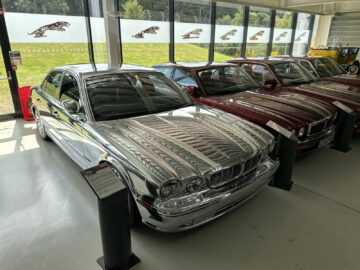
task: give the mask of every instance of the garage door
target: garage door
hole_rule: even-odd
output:
[[[343,46],[360,47],[360,11],[355,13],[350,13],[336,14],[333,18],[331,26],[330,31],[328,42],[328,46],[339,46],[340,43]],[[358,60],[360,57],[358,54]]]

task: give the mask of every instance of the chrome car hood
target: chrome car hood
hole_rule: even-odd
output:
[[[233,106],[244,107],[249,110],[275,121],[277,120],[285,124],[290,128],[295,128],[310,124],[311,123],[331,116],[336,112],[335,108],[310,98],[297,94],[282,90],[259,90],[255,91],[246,91],[228,95],[209,98],[224,104]],[[237,113],[235,109],[233,113]]]
[[[168,180],[175,179],[182,180],[197,176],[204,176],[211,171],[238,164],[258,154],[267,154],[267,150],[273,139],[271,134],[259,127],[247,121],[212,108],[202,105],[195,105],[167,112],[125,119],[97,122],[91,125],[107,142],[107,148],[126,158],[146,179],[151,179],[156,184],[160,184]]]
[[[296,87],[297,89],[311,93],[311,92],[315,92],[322,95],[322,96],[336,99],[336,100],[348,102],[353,104],[360,105],[360,88],[346,85],[344,84],[325,81],[318,81],[313,83],[308,84],[304,84]]]

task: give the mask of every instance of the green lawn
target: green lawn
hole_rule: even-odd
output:
[[[39,44],[35,43],[16,43],[12,45],[12,50],[17,50],[21,51],[23,64],[18,67],[17,73],[19,85],[36,85],[40,83],[44,76],[52,67],[64,64],[79,63],[84,63],[88,62],[87,44],[83,43],[43,43]],[[124,63],[140,64],[148,66],[158,63],[166,62],[168,59],[168,44],[128,44],[123,45]],[[178,44],[176,47],[176,57],[177,61],[206,60],[208,53],[207,48],[203,48],[192,44]],[[103,62],[107,60],[106,44],[95,44],[94,50],[95,52],[95,58],[97,62]],[[0,81],[0,90],[7,90],[8,86],[6,81]],[[224,60],[228,59],[227,55],[216,54],[216,60]],[[2,58],[0,62],[0,67],[4,76]]]
[[[65,64],[84,63],[89,62],[87,43],[13,43],[11,49],[21,51],[22,59],[22,65],[18,66],[17,74],[19,86],[40,84],[47,72],[53,67]],[[136,44],[132,44],[128,43],[123,46],[124,63],[145,65],[147,66],[168,61],[168,44],[154,44],[156,43],[144,44],[140,43]],[[177,61],[206,61],[208,54],[208,49],[192,44],[176,44],[175,56]],[[13,112],[11,97],[9,91],[8,82],[5,80],[0,80],[0,114],[9,113]],[[96,62],[107,62],[106,43],[94,44],[94,50]],[[218,61],[227,60],[229,57],[225,55],[216,53],[215,58]],[[0,68],[1,76],[6,76],[4,65],[0,56]]]

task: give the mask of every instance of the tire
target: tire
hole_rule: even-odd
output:
[[[355,65],[350,65],[348,68],[349,73],[352,74],[358,74],[359,72],[359,66]]]
[[[122,181],[128,188],[128,203],[129,219],[129,223],[130,227],[135,227],[141,224],[141,216],[135,201],[133,196],[127,184],[124,180],[119,180]],[[110,165],[110,167],[114,172],[119,179],[122,179],[121,175],[115,167]]]
[[[48,142],[50,139],[51,138],[47,135],[45,127],[42,119],[38,110],[34,110],[34,114],[37,127],[38,132],[40,136],[43,140],[47,140]]]

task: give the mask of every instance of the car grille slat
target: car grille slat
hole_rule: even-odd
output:
[[[212,188],[216,188],[221,187],[228,183],[238,179],[244,174],[249,172],[256,168],[259,164],[261,160],[261,154],[257,154],[257,155],[249,159],[245,162],[241,164],[237,164],[233,166],[216,172],[211,175],[208,179],[208,183],[211,189]]]
[[[309,130],[308,135],[310,136],[315,135],[322,132],[326,127],[326,123],[327,121],[325,118],[324,120],[314,123],[309,126]]]

